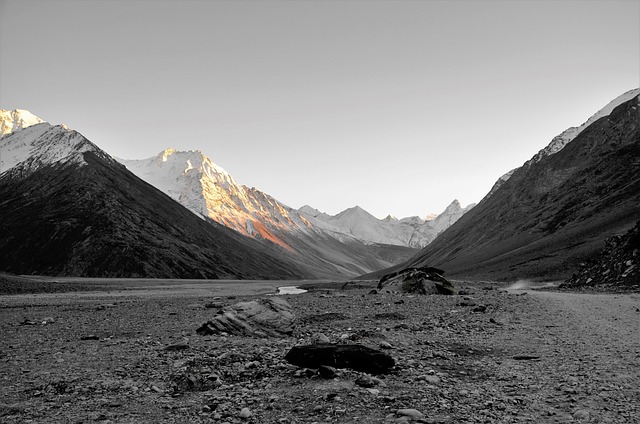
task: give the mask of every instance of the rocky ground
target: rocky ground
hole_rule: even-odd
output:
[[[615,292],[631,291],[636,292],[640,291],[640,220],[635,226],[625,234],[611,237],[606,240],[605,247],[600,254],[588,261],[581,263],[578,272],[561,284],[562,288],[576,289],[585,288],[596,291]]]
[[[96,292],[81,296],[41,294],[0,296],[0,423],[75,423],[98,422],[127,423],[286,423],[417,422],[430,423],[591,422],[640,423],[640,294],[580,294],[532,291],[508,291],[489,283],[459,284],[464,293],[457,296],[427,295],[369,294],[375,283],[319,286],[307,294],[285,296],[297,318],[293,337],[257,338],[234,336],[199,336],[194,331],[221,307],[257,297],[253,295],[240,296],[166,291],[146,297],[140,290],[115,297]],[[291,347],[327,337],[331,343],[358,343],[390,353],[397,365],[388,375],[371,376],[347,369],[339,370],[334,378],[323,378],[314,370],[294,367],[282,359]]]

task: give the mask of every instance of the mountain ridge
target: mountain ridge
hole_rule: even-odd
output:
[[[310,276],[285,258],[272,254],[262,245],[210,220],[200,218],[151,185],[141,180],[79,133],[62,126],[39,123],[27,128],[20,128],[0,138],[0,152],[5,159],[11,153],[12,163],[6,162],[0,173],[0,270],[18,274],[28,274],[103,277],[278,279],[302,278]]]
[[[637,89],[630,92],[637,95],[615,106],[609,113],[595,119],[561,149],[536,160],[528,161],[481,201],[475,208],[446,230],[436,240],[408,262],[386,271],[405,266],[434,266],[445,269],[454,276],[510,280],[519,278],[562,279],[583,260],[596,253],[605,237],[628,230],[639,218],[640,189],[640,108]]]

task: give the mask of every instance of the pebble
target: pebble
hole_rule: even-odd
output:
[[[408,408],[405,409],[398,409],[396,413],[398,415],[404,416],[412,418],[423,418],[424,416],[425,415],[416,409]]]
[[[434,375],[424,375],[426,376],[422,376],[419,378],[431,384],[437,384],[441,382],[441,380],[438,376]]]
[[[368,388],[369,388],[373,387],[377,385],[377,381],[376,381],[371,377],[367,375],[364,375],[359,377],[359,378],[355,380],[355,384],[361,387]]]
[[[253,415],[249,408],[245,407],[246,408],[242,408],[238,414],[239,417],[243,419],[247,419],[251,417]]]
[[[329,366],[323,365],[318,368],[318,372],[320,376],[324,379],[330,379],[335,378],[337,373],[335,368]]]
[[[588,421],[590,417],[590,415],[588,411],[581,409],[577,409],[573,414],[573,418],[580,421]]]
[[[330,339],[323,333],[316,333],[312,336],[313,344],[328,344],[330,343]]]

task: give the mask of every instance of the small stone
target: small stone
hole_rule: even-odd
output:
[[[171,344],[164,347],[163,350],[171,351],[175,351],[184,350],[189,348],[189,344],[182,342],[178,342],[180,343]]]
[[[159,386],[153,385],[150,388],[151,390],[157,392],[157,393],[161,393],[164,391],[158,387]]]
[[[576,420],[583,421],[587,421],[590,419],[590,415],[588,411],[581,409],[577,410],[573,413],[573,418]]]
[[[238,415],[239,417],[243,419],[247,419],[251,417],[253,415],[249,408],[245,407],[246,408],[242,408]]]
[[[328,344],[330,343],[330,339],[323,333],[316,333],[312,335],[313,343],[314,344]]]
[[[427,376],[423,376],[422,379],[431,384],[437,384],[441,382],[441,380],[438,376],[434,375],[425,375]]]
[[[322,365],[318,368],[318,372],[320,376],[324,379],[331,379],[336,377],[336,370],[334,367]]]
[[[389,343],[385,341],[381,341],[379,345],[381,349],[394,349],[394,347]]]
[[[367,388],[371,388],[375,386],[377,382],[373,380],[370,376],[364,375],[355,380],[355,384],[361,387]]]
[[[513,359],[516,360],[540,360],[540,356],[524,354],[520,355],[517,355],[513,356]]]
[[[95,335],[88,335],[80,338],[80,340],[99,340],[99,337]]]
[[[396,413],[397,415],[406,416],[412,418],[423,418],[424,414],[419,411],[415,409],[408,408],[406,409],[398,409]]]

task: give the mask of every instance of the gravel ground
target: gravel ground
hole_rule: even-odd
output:
[[[385,293],[368,294],[375,283],[318,285],[309,293],[283,296],[292,306],[298,322],[293,337],[264,339],[235,336],[198,336],[194,330],[223,306],[265,295],[253,293],[243,285],[239,296],[233,296],[233,283],[206,291],[181,285],[173,292],[169,284],[147,296],[141,288],[116,295],[111,293],[0,295],[0,423],[79,423],[96,422],[129,423],[282,423],[421,422],[432,423],[557,422],[640,423],[640,294],[580,294],[538,291],[508,291],[487,283],[462,283],[463,296],[415,296]],[[323,380],[315,370],[300,369],[282,360],[287,351],[296,344],[311,343],[321,332],[334,343],[359,343],[386,351],[396,359],[396,367],[390,374],[373,377],[351,370],[337,370],[337,377]]]

